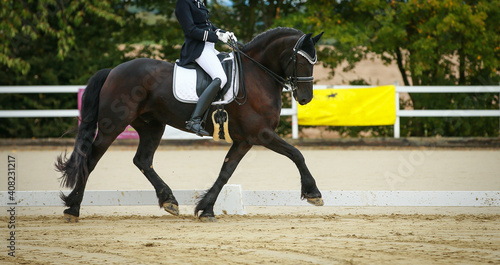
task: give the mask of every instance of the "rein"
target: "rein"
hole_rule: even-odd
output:
[[[241,51],[238,47],[239,44],[235,42],[231,38],[231,40],[228,44],[238,55],[242,55],[253,62],[254,63],[258,66],[265,72],[275,79],[282,87],[287,87],[287,80],[284,78],[275,73],[271,70],[265,66],[261,64],[249,56],[245,53]]]
[[[271,70],[246,54],[240,50],[238,46],[240,44],[231,39],[229,40],[228,45],[236,52],[238,65],[239,69],[242,69],[241,60],[240,54],[242,55],[254,63],[273,78],[277,82],[282,86],[280,87],[288,88],[287,84],[289,84],[293,93],[295,91],[298,89],[298,82],[313,82],[313,76],[305,77],[297,77],[297,69],[296,65],[297,59],[297,54],[299,54],[306,58],[308,62],[314,65],[317,60],[317,56],[312,57],[302,50],[300,48],[306,36],[307,35],[303,35],[297,42],[294,47],[292,55],[289,60],[287,65],[287,69],[293,64],[293,76],[289,76],[288,78],[284,78]],[[245,94],[240,99],[244,99],[244,103],[236,102],[240,105],[243,105],[246,101],[246,91],[243,78],[243,71],[241,71],[240,78],[241,79],[242,91]]]

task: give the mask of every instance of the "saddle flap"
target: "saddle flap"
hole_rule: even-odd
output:
[[[179,101],[189,103],[196,103],[198,98],[208,86],[212,82],[212,78],[195,62],[193,62],[183,66],[178,66],[177,61],[174,70],[174,94]],[[238,77],[238,69],[235,68],[234,55],[231,53],[222,52],[217,55],[226,74],[228,82],[226,84],[217,95],[214,101],[217,102],[223,102],[230,98],[229,102],[233,100],[236,93],[237,95],[238,85],[239,85],[238,80],[233,77]],[[193,92],[188,92],[185,90],[189,90],[188,86],[193,88]],[[192,97],[187,95],[193,93]]]
[[[178,67],[182,67],[188,69],[192,69],[196,70],[196,81],[197,79],[196,89],[197,95],[200,96],[212,81],[212,79],[196,62],[192,62],[183,66],[176,65]],[[227,80],[231,80],[232,76],[233,58],[230,53],[222,52],[217,55],[217,56],[222,65],[224,71],[227,77]],[[221,92],[217,95],[215,100],[220,100],[225,93],[227,92],[231,85],[228,81],[225,86],[221,90]]]

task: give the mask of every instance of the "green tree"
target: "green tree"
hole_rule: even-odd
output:
[[[256,35],[269,29],[273,24],[275,20],[300,11],[305,1],[301,0],[276,0],[272,1],[256,0],[232,0],[230,7],[220,5],[220,1],[212,0],[211,6],[211,20],[217,25],[235,33],[241,42],[248,42]]]
[[[349,64],[342,70],[349,71],[370,53],[378,55],[386,64],[395,62],[398,66],[405,85],[498,85],[500,56],[500,30],[498,23],[500,16],[500,1],[462,1],[458,0],[430,1],[417,0],[407,1],[378,1],[366,0],[344,1],[319,1],[307,1],[305,14],[296,14],[279,20],[275,24],[284,24],[313,31],[324,30],[329,45],[320,51],[319,55],[324,65],[333,69],[345,60]],[[403,135],[413,136],[434,135],[456,136],[460,135],[483,136],[498,135],[498,118],[473,119],[455,118],[445,119],[435,118],[403,119]],[[450,109],[457,108],[498,109],[498,95],[490,94],[452,94],[442,97],[426,94],[411,94],[412,104],[415,109]]]
[[[181,28],[176,19],[175,12],[176,0],[167,0],[163,1],[153,0],[137,0],[135,1],[126,1],[126,9],[133,14],[135,20],[131,20],[126,23],[127,32],[121,32],[127,37],[122,40],[121,44],[132,44],[136,48],[137,52],[131,56],[135,58],[140,57],[145,57],[161,59],[173,62],[179,57],[180,51],[180,47],[185,39]]]
[[[118,1],[85,1],[81,0],[73,1],[29,1],[0,1],[0,35],[0,85],[56,85],[85,84],[88,78],[99,69],[107,67],[122,61],[125,52],[117,49],[115,39],[126,19],[123,11],[115,12],[121,9]],[[43,118],[15,119],[2,119],[0,126],[0,137],[22,137],[26,138],[37,137],[59,136],[66,130],[77,124],[72,118]],[[73,109],[77,107],[76,96],[68,94],[10,94],[0,96],[0,109]]]
[[[330,37],[331,46],[323,49],[323,63],[333,69],[345,60],[349,63],[345,70],[349,70],[369,53],[376,53],[387,63],[397,62],[400,71],[406,85],[470,85],[474,84],[485,85],[494,83],[500,63],[500,30],[498,23],[500,16],[500,1],[462,1],[458,0],[430,1],[415,0],[411,1],[375,1],[371,0],[337,1],[318,0],[306,2],[306,12],[294,14],[276,21],[274,25],[286,25],[310,31],[325,31],[325,36]]]
[[[65,59],[68,55],[77,45],[77,38],[76,29],[89,22],[87,19],[90,17],[100,18],[102,22],[123,24],[123,19],[114,13],[111,7],[114,1],[86,1],[82,0],[66,1],[58,1],[54,0],[38,1],[17,0],[15,1],[4,1],[0,2],[0,16],[2,19],[0,23],[0,65],[7,66],[9,70],[26,75],[29,71],[32,64],[31,59],[33,59],[26,56],[28,50],[35,52],[45,51],[44,46],[39,44],[50,41],[56,44],[49,55],[60,60]],[[38,50],[32,48],[34,41],[37,45]]]

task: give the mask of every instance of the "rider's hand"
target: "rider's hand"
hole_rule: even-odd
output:
[[[217,32],[216,32],[218,39],[224,43],[227,43],[229,40],[231,36],[229,32],[224,32],[224,33],[219,31]]]
[[[239,42],[238,41],[234,33],[232,32],[228,32],[230,36],[230,39],[234,40],[235,43]]]

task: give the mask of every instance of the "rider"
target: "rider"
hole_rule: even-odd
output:
[[[211,104],[219,90],[224,87],[227,81],[227,77],[217,56],[218,52],[215,48],[215,43],[220,40],[226,44],[230,38],[236,39],[233,33],[219,29],[212,24],[209,19],[209,11],[201,0],[178,0],[176,5],[175,14],[184,32],[185,40],[181,50],[180,61],[176,64],[183,66],[194,61],[207,73],[211,76],[212,81],[199,98],[199,100],[192,115],[190,120],[186,122],[186,129],[190,130],[200,136],[206,135],[210,135],[202,126],[202,117]]]

